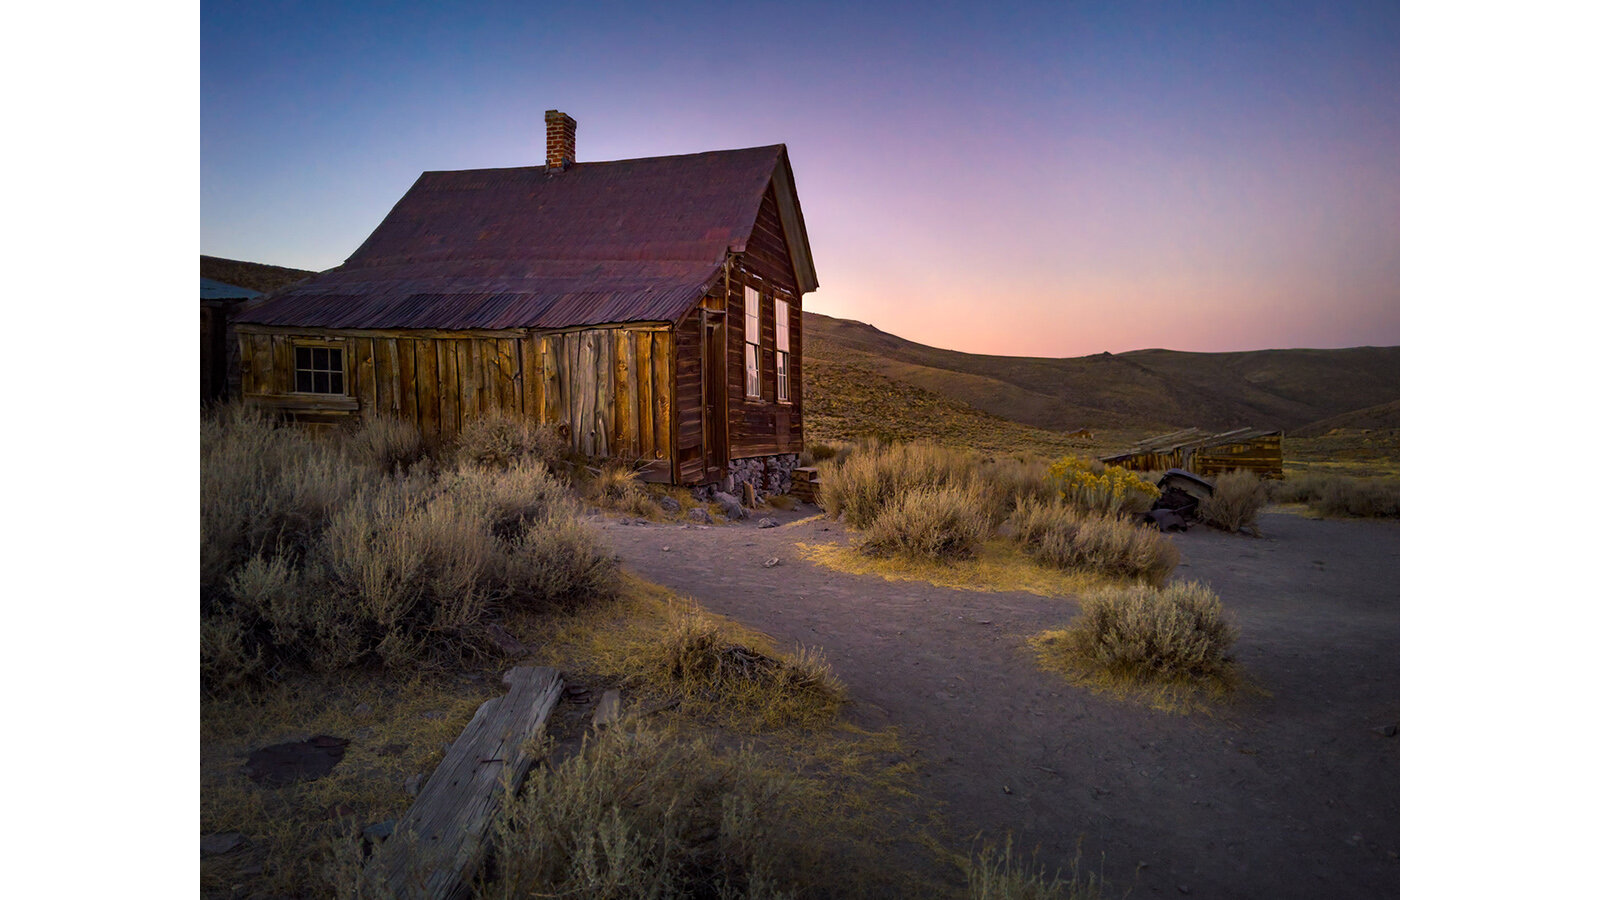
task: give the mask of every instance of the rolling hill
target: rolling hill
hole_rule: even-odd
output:
[[[932,438],[989,451],[1026,450],[1048,455],[1116,449],[1139,438],[1182,427],[1223,428],[1248,425],[1284,428],[1291,447],[1317,457],[1399,458],[1399,347],[1211,353],[1149,350],[1071,358],[1012,357],[962,353],[914,343],[864,323],[805,312],[807,438],[840,439],[873,435],[891,439]],[[201,276],[266,292],[311,276],[309,271],[202,255]],[[1087,429],[1093,436],[1066,434]]]
[[[806,364],[819,372],[838,365],[868,371],[963,403],[1008,420],[1056,432],[1082,428],[1134,432],[1194,426],[1218,429],[1251,425],[1294,429],[1358,410],[1399,402],[1399,347],[1367,347],[1333,350],[1298,349],[1216,353],[1146,350],[1071,358],[1012,357],[972,354],[920,345],[862,323],[806,312]]]

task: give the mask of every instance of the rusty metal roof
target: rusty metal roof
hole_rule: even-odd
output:
[[[769,183],[793,204],[793,185],[784,145],[610,162],[578,163],[558,172],[543,166],[424,173],[371,235],[344,264],[268,297],[237,320],[264,325],[352,328],[497,329],[527,327],[550,328],[612,323],[674,320],[703,296],[728,250],[743,251]],[[801,219],[798,234],[789,237],[804,250],[802,284],[815,282]]]

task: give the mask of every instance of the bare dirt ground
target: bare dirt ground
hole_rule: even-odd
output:
[[[1373,731],[1399,722],[1399,527],[1396,523],[1329,521],[1267,513],[1258,539],[1199,529],[1175,536],[1184,560],[1174,577],[1210,583],[1243,631],[1235,655],[1259,692],[1212,713],[1170,714],[1075,688],[1036,667],[1023,641],[1040,630],[1065,625],[1078,611],[1072,599],[958,590],[844,574],[809,564],[794,545],[848,539],[839,522],[814,521],[758,530],[754,520],[712,527],[596,521],[632,570],[778,639],[821,648],[852,694],[848,715],[866,727],[901,726],[922,763],[923,784],[959,838],[1015,836],[1016,846],[1051,870],[1067,868],[1081,847],[1084,866],[1110,880],[1114,896],[1279,897],[1387,897],[1399,894],[1399,740]],[[808,507],[772,516],[790,524],[817,510]]]

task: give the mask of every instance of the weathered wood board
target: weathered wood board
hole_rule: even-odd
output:
[[[465,895],[470,881],[485,856],[484,836],[509,786],[519,787],[534,759],[527,751],[529,740],[539,735],[565,686],[559,670],[546,667],[516,667],[505,677],[510,691],[481,705],[390,836],[375,852],[367,864],[366,879],[398,898],[451,898]]]

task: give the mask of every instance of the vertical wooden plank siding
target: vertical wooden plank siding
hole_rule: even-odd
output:
[[[596,393],[597,453],[602,456],[613,455],[615,443],[615,401],[616,393],[615,364],[615,341],[608,331],[592,331],[596,352],[596,365],[591,371],[597,376]]]
[[[544,417],[544,361],[539,354],[539,344],[542,339],[535,335],[529,335],[516,343],[522,350],[522,414],[534,421],[548,421]]]
[[[614,346],[614,373],[615,395],[614,443],[615,451],[620,455],[639,456],[638,431],[636,396],[637,391],[632,336],[626,329],[616,329],[611,336]]]
[[[562,353],[563,337],[545,335],[538,338],[542,358],[543,408],[543,421],[555,426],[562,424],[564,401],[562,390],[561,374],[564,370],[564,359]]]
[[[636,432],[640,457],[652,457],[656,433],[653,400],[653,361],[651,336],[649,332],[637,332],[627,336],[632,345],[632,356],[635,362],[631,373],[633,402],[638,425]]]
[[[441,439],[450,440],[459,432],[461,425],[458,368],[456,345],[460,341],[453,339],[439,339],[435,342],[438,364],[438,394],[440,406]]]
[[[293,348],[290,339],[280,335],[274,335],[269,338],[272,351],[274,381],[268,384],[283,384],[283,392],[292,392],[294,388]]]
[[[398,413],[403,420],[418,423],[420,429],[421,425],[418,407],[418,394],[415,375],[415,350],[416,340],[402,339],[395,342],[395,353],[397,369],[396,376],[400,403]]]
[[[355,383],[352,392],[359,399],[363,413],[377,409],[377,398],[374,374],[373,341],[369,338],[356,338],[346,342],[350,349],[353,362],[352,375]]]
[[[458,379],[456,389],[460,398],[460,420],[462,429],[480,417],[482,384],[481,380],[479,346],[478,341],[470,339],[452,341],[456,348],[457,372]]]
[[[654,409],[653,416],[657,440],[653,455],[657,459],[671,459],[672,448],[670,442],[672,401],[670,397],[672,353],[672,333],[667,331],[652,332],[651,362],[654,370]]]
[[[418,414],[419,423],[425,438],[431,442],[438,442],[444,439],[438,388],[438,371],[437,340],[423,339],[414,342]]]
[[[370,413],[393,416],[398,414],[398,377],[394,357],[394,343],[392,339],[379,338],[373,340],[373,357],[375,404]]]
[[[500,413],[508,417],[519,416],[521,409],[519,390],[520,384],[518,342],[510,339],[494,339],[494,345],[497,351],[497,406]]]

